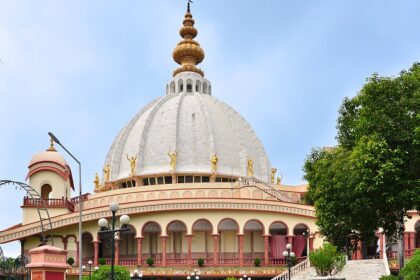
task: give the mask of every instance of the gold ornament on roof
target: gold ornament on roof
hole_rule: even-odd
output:
[[[253,161],[252,159],[248,159],[247,162],[247,175],[249,176],[253,176],[253,171],[254,173],[253,166]]]
[[[277,185],[281,185],[283,176],[281,173],[279,177],[277,177]]]
[[[110,166],[108,163],[104,168],[104,170],[103,168],[105,182],[108,182],[110,178]]]
[[[54,146],[54,141],[51,137],[50,142],[50,146],[46,151],[56,152],[56,150]]]
[[[135,174],[135,170],[137,158],[137,156],[133,157],[135,156],[129,157],[128,154],[126,154],[127,159],[130,163],[130,168],[131,174]]]
[[[95,175],[95,178],[93,182],[96,189],[99,189],[100,187],[100,180],[97,172]]]
[[[274,184],[275,182],[275,177],[277,170],[277,168],[271,168],[271,183]]]
[[[178,154],[175,150],[174,152],[168,152],[168,156],[170,157],[170,164],[172,171],[175,171],[177,162],[177,158]]]
[[[213,154],[213,155],[210,160],[210,161],[212,165],[212,172],[216,172],[217,170],[217,168],[218,158],[216,154]]]
[[[197,35],[198,32],[194,25],[195,22],[190,11],[190,1],[188,1],[187,7],[187,11],[184,18],[183,23],[183,27],[179,30],[180,36],[184,39],[178,43],[174,50],[172,55],[175,62],[182,66],[173,72],[173,76],[179,73],[188,71],[197,73],[204,77],[204,72],[200,69],[195,66],[202,62],[205,56],[203,50],[197,41],[193,40]]]

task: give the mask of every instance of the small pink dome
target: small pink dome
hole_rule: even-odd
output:
[[[66,167],[67,163],[62,155],[55,151],[50,151],[46,150],[48,151],[43,151],[35,154],[31,159],[29,163],[29,167],[37,163],[44,162],[51,162],[56,163],[62,166],[62,167]]]

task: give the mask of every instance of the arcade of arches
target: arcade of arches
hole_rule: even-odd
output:
[[[129,231],[121,232],[117,238],[115,252],[115,262],[121,265],[146,265],[146,261],[149,257],[153,258],[155,265],[160,266],[187,265],[196,263],[199,258],[204,259],[206,265],[228,266],[233,265],[253,265],[256,258],[261,259],[261,263],[265,265],[281,264],[286,263],[282,255],[287,243],[293,243],[293,250],[298,258],[305,258],[307,254],[307,249],[312,250],[313,246],[313,236],[306,238],[306,233],[310,230],[305,224],[299,224],[290,230],[285,223],[278,221],[272,223],[266,232],[263,225],[259,220],[248,220],[240,231],[238,223],[233,219],[227,218],[220,221],[216,226],[217,234],[214,234],[214,226],[206,219],[195,220],[189,235],[185,222],[179,220],[175,220],[169,223],[166,228],[166,235],[162,234],[162,226],[156,222],[151,221],[144,224],[141,229],[137,229],[130,225]],[[110,247],[106,238],[99,236],[96,242],[90,232],[84,232],[83,237],[83,250],[84,262],[93,259],[95,266],[102,257],[109,263],[111,255]],[[137,237],[137,230],[141,230],[141,237]]]

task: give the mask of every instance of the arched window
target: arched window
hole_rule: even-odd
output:
[[[52,189],[51,185],[47,184],[43,184],[45,185],[42,185],[41,190],[41,198],[44,199],[49,199],[50,197],[49,198],[51,191],[52,193]]]
[[[184,88],[183,80],[179,79],[181,80],[178,80],[178,92],[183,92]]]
[[[186,90],[187,88],[187,92],[192,92],[192,81],[193,80],[189,79],[186,81],[187,85],[186,88],[187,86]]]
[[[208,92],[209,95],[211,95],[211,85],[209,85]]]

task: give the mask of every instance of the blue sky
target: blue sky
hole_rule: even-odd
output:
[[[312,147],[335,145],[337,111],[344,97],[356,95],[369,75],[377,71],[381,75],[394,75],[420,60],[419,1],[307,1],[195,0],[191,8],[199,33],[197,38],[207,56],[200,66],[212,84],[213,96],[229,104],[247,119],[261,139],[273,165],[284,174],[284,184],[302,184],[302,163]],[[171,57],[172,50],[180,39],[178,33],[185,11],[186,1],[174,0],[132,1],[0,1],[0,179],[25,180],[28,161],[34,153],[46,149],[49,143],[47,132],[52,130],[60,139],[83,163],[83,191],[92,192],[94,173],[101,170],[106,153],[118,131],[148,102],[164,94],[165,86],[176,66]],[[0,229],[20,222],[23,192],[10,188],[3,187],[0,194]],[[18,255],[19,246],[15,243],[1,246],[7,256]],[[72,160],[67,157],[68,162],[77,170]]]

